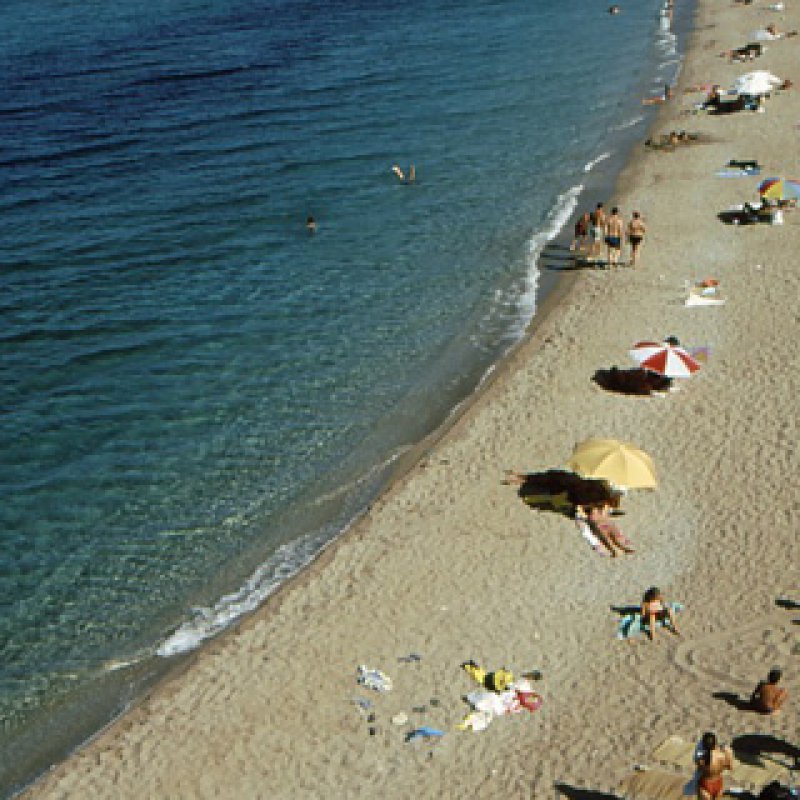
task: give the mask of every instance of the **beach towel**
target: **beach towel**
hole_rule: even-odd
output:
[[[727,168],[719,170],[715,173],[715,177],[726,178],[734,178],[756,176],[760,174],[761,170],[760,168],[739,169],[733,169]]]
[[[648,626],[644,621],[640,612],[625,614],[621,619],[618,627],[617,638],[622,640],[632,638],[643,634],[648,631]],[[683,610],[684,606],[676,602],[672,602],[667,604],[674,614]],[[657,622],[658,627],[665,627],[668,621],[664,619],[658,619]]]
[[[586,520],[581,518],[576,518],[575,523],[582,536],[592,548],[597,553],[602,556],[611,556],[608,550],[594,533]]]
[[[385,673],[378,669],[370,668],[364,665],[359,665],[357,672],[357,682],[366,687],[382,692],[390,691],[392,688],[392,679]]]

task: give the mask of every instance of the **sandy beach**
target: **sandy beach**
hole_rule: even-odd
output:
[[[682,130],[703,134],[704,140],[659,152],[641,146],[606,205],[641,211],[648,227],[639,269],[575,270],[530,333],[464,413],[335,545],[241,625],[208,645],[120,720],[24,792],[25,798],[435,798],[610,798],[635,765],[654,765],[653,750],[671,734],[692,742],[709,729],[729,743],[746,734],[763,734],[798,745],[800,612],[775,604],[781,597],[800,602],[800,560],[796,558],[800,360],[797,354],[800,210],[786,211],[784,225],[725,226],[716,213],[757,196],[757,183],[769,175],[800,177],[800,89],[774,92],[763,113],[693,114],[704,93],[683,91],[700,83],[731,87],[737,76],[756,68],[797,80],[799,37],[771,42],[758,61],[730,64],[718,52],[750,42],[754,30],[773,21],[782,30],[800,29],[800,6],[775,13],[761,0],[749,5],[700,0],[689,53],[674,99],[663,107],[653,134]],[[563,467],[577,441],[596,436],[629,440],[653,455],[659,477],[657,491],[629,491],[620,523],[637,553],[613,559],[594,554],[565,515],[530,509],[503,480],[505,470],[536,471]],[[665,397],[627,397],[602,390],[590,380],[597,369],[632,366],[626,353],[635,342],[672,335],[688,346],[708,346],[711,356],[698,374]],[[541,670],[542,709],[496,719],[481,733],[455,729],[469,710],[462,697],[475,687],[459,665],[470,658],[491,669]],[[617,641],[615,607],[640,603],[643,590],[654,584],[686,607],[680,617],[682,635]],[[742,710],[718,693],[745,694],[777,664],[792,697],[781,715],[770,717]],[[717,278],[727,303],[719,307],[685,308],[685,282]],[[381,669],[394,680],[391,692],[377,693],[355,683],[360,664]],[[762,176],[722,179],[714,174],[732,159],[759,159]],[[423,724],[441,730],[443,737],[406,742],[406,734]],[[391,718],[402,712],[409,721],[396,726]]]

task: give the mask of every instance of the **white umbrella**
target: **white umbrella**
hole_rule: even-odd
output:
[[[734,84],[734,88],[737,93],[743,95],[757,96],[770,93],[779,85],[782,83],[782,79],[765,70],[760,70],[744,74],[739,77]]]

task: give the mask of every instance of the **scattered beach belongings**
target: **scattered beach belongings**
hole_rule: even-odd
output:
[[[606,480],[613,486],[621,489],[640,488],[655,488],[657,484],[654,464],[650,455],[632,444],[614,439],[598,438],[587,440],[576,445],[567,466],[577,473],[586,477]]]
[[[670,337],[661,342],[644,341],[636,343],[629,353],[632,359],[638,363],[640,367],[668,378],[689,378],[700,369],[700,365],[691,355],[674,337]]]
[[[369,668],[364,665],[359,665],[357,672],[357,683],[371,689],[382,692],[386,692],[392,690],[392,679],[382,671],[378,669]]]
[[[603,389],[621,394],[633,396],[651,396],[656,393],[669,391],[672,385],[672,380],[645,369],[640,368],[628,369],[621,369],[613,365],[610,369],[596,371],[593,377],[594,382]]]
[[[408,742],[412,742],[420,740],[429,741],[443,737],[445,735],[444,731],[427,726],[422,726],[406,734],[405,741]]]
[[[398,658],[398,661],[402,663],[412,663],[421,661],[422,657],[416,653],[410,653],[410,654]]]
[[[473,710],[455,727],[459,730],[484,730],[496,716],[519,713],[524,709],[532,713],[540,708],[544,700],[533,688],[532,681],[542,678],[540,671],[526,672],[517,680],[509,670],[502,669],[489,673],[471,660],[460,665],[482,688],[469,693],[465,698]]]
[[[525,503],[533,508],[552,511],[573,517],[577,506],[593,506],[607,503],[615,507],[619,504],[620,495],[606,481],[583,477],[571,471],[554,469],[536,473],[527,473],[507,472],[506,482],[519,486],[518,494]]]
[[[688,293],[685,301],[685,306],[717,306],[725,304],[725,300],[721,293],[719,283],[716,279],[708,278],[692,284],[688,281],[685,282],[685,291]]]
[[[392,725],[399,726],[405,725],[408,722],[409,718],[405,712],[400,712],[396,714],[391,718]]]

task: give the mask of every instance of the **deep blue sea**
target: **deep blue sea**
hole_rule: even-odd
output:
[[[0,371],[2,382],[0,445],[0,795],[7,794],[110,718],[168,665],[254,607],[345,527],[382,486],[398,456],[443,422],[523,333],[548,277],[536,256],[578,209],[607,191],[632,143],[643,138],[649,120],[638,100],[674,78],[680,65],[673,37],[659,30],[660,0],[629,0],[617,16],[608,15],[606,0],[489,0],[485,2],[354,0],[137,0],[5,0],[0,11]],[[416,183],[404,184],[391,172],[416,166]],[[309,214],[319,222],[316,234],[305,230]],[[686,26],[688,0],[677,9]]]

